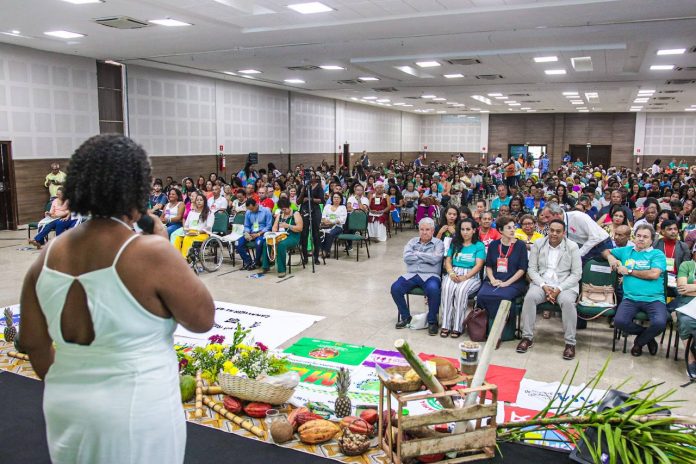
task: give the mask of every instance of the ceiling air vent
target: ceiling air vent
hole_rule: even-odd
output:
[[[666,103],[660,103],[656,102],[654,103],[650,103],[650,106],[663,106],[668,104]]]
[[[478,79],[485,80],[492,80],[503,79],[503,76],[498,74],[484,74],[480,75],[476,75],[477,80]]]
[[[129,29],[137,29],[151,26],[149,23],[125,16],[119,16],[117,17],[108,17],[95,19],[94,21],[98,24],[109,27],[128,30]]]
[[[424,103],[427,103],[425,104],[436,105],[441,105],[445,103],[443,102],[436,102],[432,101],[428,101]]]
[[[664,94],[670,94],[683,93],[683,90],[663,90],[665,91],[660,91],[657,93]]]
[[[393,87],[382,87],[380,88],[373,88],[373,91],[378,92],[396,92],[399,90]]]
[[[692,84],[696,83],[696,80],[688,79],[672,79],[674,80],[670,80],[666,81],[666,85],[685,85]]]
[[[340,80],[336,82],[343,85],[355,85],[359,84],[359,81],[350,79],[346,80]]]
[[[471,65],[480,64],[481,62],[480,60],[473,58],[465,58],[461,59],[458,59],[446,60],[449,64],[456,65]]]
[[[536,100],[520,100],[520,103],[539,103],[542,101]],[[511,94],[510,96],[512,96]]]
[[[691,53],[696,53],[696,46],[692,46],[694,47],[689,48],[688,52]]]
[[[655,100],[663,100],[661,101],[668,100],[673,100],[676,98],[674,97],[655,97]]]
[[[419,100],[422,98],[418,96],[408,96],[403,98],[408,99],[415,100]]]
[[[287,68],[288,70],[295,71],[310,71],[317,70],[321,69],[317,66],[311,65],[305,65],[301,66],[292,66]]]
[[[508,93],[508,96],[511,97],[528,97],[531,95],[527,93]]]

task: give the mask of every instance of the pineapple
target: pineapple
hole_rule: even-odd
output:
[[[338,397],[335,402],[335,406],[334,411],[336,416],[340,418],[345,417],[350,415],[352,410],[351,399],[347,396],[351,380],[349,371],[345,368],[341,367],[336,377],[335,385]]]
[[[13,342],[17,334],[17,330],[14,325],[13,318],[13,313],[10,308],[6,308],[4,311],[6,326],[4,330],[4,337],[6,342]]]

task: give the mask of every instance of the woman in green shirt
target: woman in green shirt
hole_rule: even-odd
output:
[[[442,327],[440,333],[440,337],[448,337],[457,338],[461,335],[467,308],[467,302],[469,295],[477,291],[480,287],[481,283],[479,275],[485,260],[485,248],[483,243],[479,240],[476,222],[469,217],[460,221],[455,228],[459,232],[454,234],[451,245],[446,253],[445,268],[447,273],[442,282],[441,304],[442,310]]]
[[[683,261],[679,267],[677,278],[677,290],[679,294],[677,298],[677,307],[683,306],[692,301],[696,295],[696,280],[695,276],[696,272],[696,262],[692,261]],[[677,312],[678,328],[680,337],[685,343],[690,336],[696,332],[696,319],[680,312]],[[696,359],[692,351],[685,355],[689,356],[687,373],[692,378],[696,378]],[[696,258],[696,252],[692,255]]]

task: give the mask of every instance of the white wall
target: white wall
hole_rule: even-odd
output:
[[[350,144],[351,152],[356,153],[365,150],[369,152],[399,152],[401,148],[401,117],[400,112],[348,103],[345,106],[344,132],[345,138]]]
[[[478,115],[435,115],[423,117],[420,129],[420,145],[427,145],[429,152],[447,152],[451,153],[464,152],[480,152],[481,148],[481,121]]]
[[[690,113],[647,113],[645,124],[645,132],[644,155],[650,155],[670,157],[692,156],[696,155],[696,114]]]
[[[129,65],[127,70],[128,118],[130,135],[137,143],[141,144],[150,155],[185,155],[210,154],[216,152],[216,143],[215,80],[200,77]]]
[[[401,151],[406,152],[414,152],[421,151],[423,147],[420,140],[420,131],[423,117],[415,114],[402,112],[402,128],[401,147]]]
[[[96,73],[96,61],[89,59],[39,51],[26,48],[0,44],[0,139],[12,140],[13,159],[68,158],[84,140],[99,132]]]
[[[290,101],[291,143],[292,153],[334,153],[336,122],[334,100],[302,94],[292,93]]]

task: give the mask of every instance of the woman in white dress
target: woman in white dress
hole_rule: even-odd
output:
[[[46,381],[43,404],[50,456],[53,463],[183,463],[186,437],[185,418],[180,396],[177,360],[173,347],[173,335],[177,322],[193,332],[206,332],[213,326],[214,304],[206,288],[168,242],[164,225],[155,216],[153,235],[138,236],[133,232],[132,225],[146,209],[151,167],[143,148],[124,136],[100,135],[87,140],[72,156],[65,191],[74,212],[84,215],[92,215],[93,219],[51,241],[27,273],[21,295],[21,342],[37,375]]]
[[[368,234],[370,238],[382,242],[387,240],[387,231],[386,224],[390,207],[390,202],[384,191],[384,185],[380,180],[374,184],[375,188],[374,192],[371,196],[369,209],[368,226]]]

